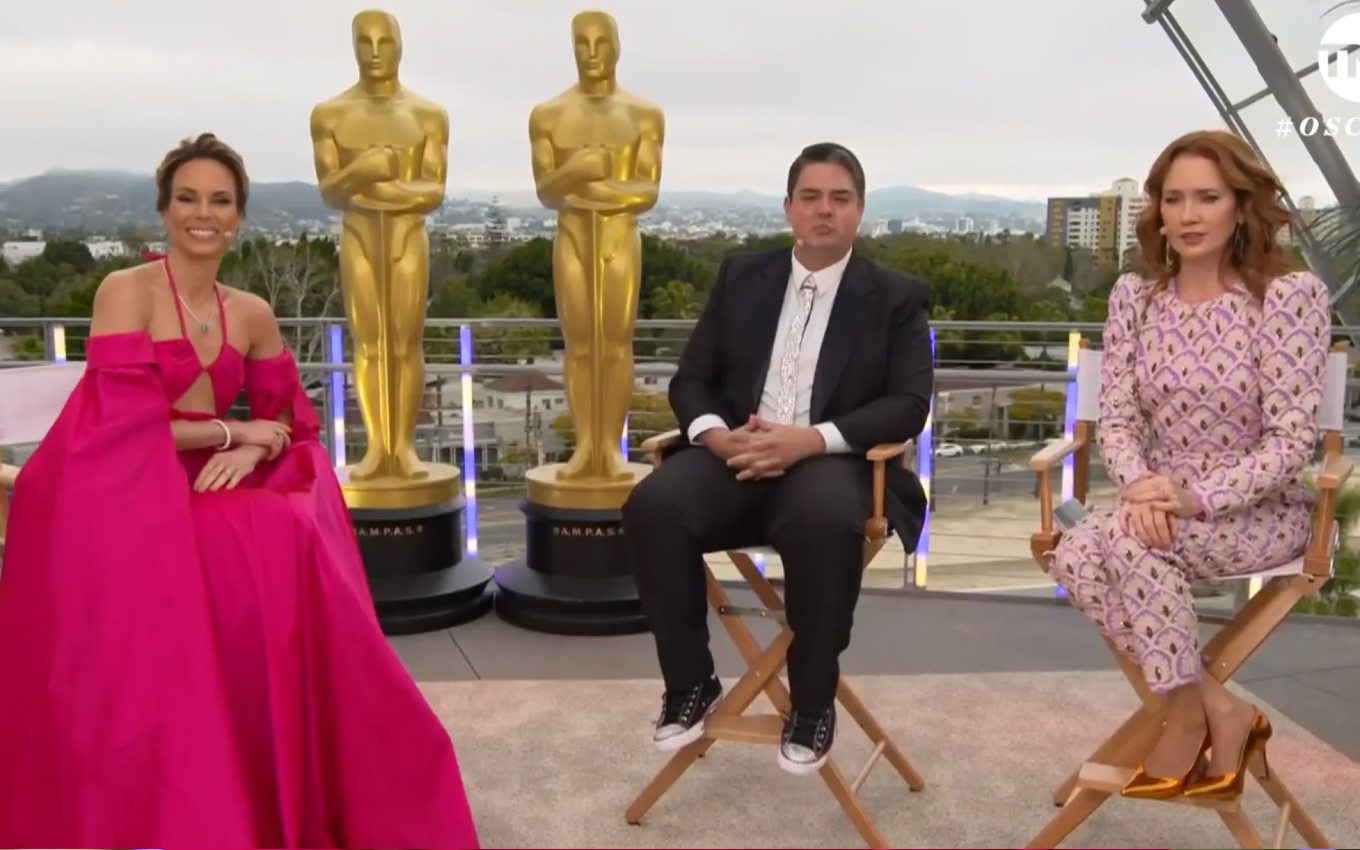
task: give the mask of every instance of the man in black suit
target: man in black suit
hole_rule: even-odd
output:
[[[881,267],[852,252],[864,208],[865,178],[856,156],[838,144],[817,144],[804,149],[789,169],[785,210],[797,247],[728,256],[670,383],[669,398],[687,443],[638,484],[622,512],[641,601],[652,626],[666,689],[653,740],[663,751],[676,749],[702,736],[704,719],[722,692],[710,652],[702,556],[707,552],[767,544],[779,552],[783,566],[788,623],[795,635],[787,659],[792,705],[779,752],[779,764],[790,773],[808,774],[824,765],[834,738],[838,657],[849,645],[853,614],[861,587],[864,523],[872,513],[871,468],[863,453],[874,445],[915,439],[924,427],[933,391],[933,358],[929,338],[929,294],[926,282]],[[906,548],[915,549],[927,502],[918,478],[900,465],[888,465],[886,513]]]

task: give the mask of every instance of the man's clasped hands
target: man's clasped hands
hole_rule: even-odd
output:
[[[1150,548],[1169,549],[1179,529],[1179,520],[1194,517],[1200,513],[1200,508],[1193,496],[1183,487],[1168,477],[1145,471],[1140,477],[1126,487],[1121,495],[1119,518],[1124,530],[1133,535]]]
[[[745,424],[735,429],[712,428],[700,435],[699,441],[737,471],[735,476],[740,480],[766,479],[781,476],[791,466],[801,460],[824,451],[826,442],[817,428],[786,426],[752,414]]]

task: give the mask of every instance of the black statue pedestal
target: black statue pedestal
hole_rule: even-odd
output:
[[[382,632],[388,635],[406,635],[440,630],[475,620],[489,612],[494,605],[493,570],[489,565],[475,558],[465,558],[463,519],[466,500],[455,490],[451,497],[429,504],[414,506],[380,506],[376,497],[363,500],[371,503],[362,507],[351,504],[349,509]],[[435,469],[441,478],[448,475],[449,470]],[[359,501],[353,498],[347,486],[346,500]],[[457,468],[450,468],[457,485]]]
[[[529,497],[520,504],[526,519],[526,556],[494,570],[498,591],[495,609],[500,618],[513,625],[533,631],[559,635],[600,636],[646,633],[649,629],[631,572],[619,506],[638,479],[651,468],[634,463],[635,480],[588,493],[577,487],[556,485],[556,464],[529,471]],[[587,506],[566,506],[565,501]]]

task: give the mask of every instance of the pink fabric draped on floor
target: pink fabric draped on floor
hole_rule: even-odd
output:
[[[178,454],[171,434],[174,359],[193,352],[187,340],[152,341],[144,332],[90,338],[87,371],[16,485],[0,592],[0,846],[216,848],[476,848],[478,841],[452,742],[379,629],[343,498],[318,436],[319,423],[288,353],[234,370],[207,366],[223,415],[244,382],[253,417],[292,419],[293,443],[275,462],[265,462],[234,490],[196,495],[190,485],[210,452]],[[233,370],[237,387],[217,386]]]

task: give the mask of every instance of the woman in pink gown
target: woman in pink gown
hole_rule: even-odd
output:
[[[158,204],[171,245],[167,259],[112,274],[97,291],[85,376],[16,482],[0,595],[0,847],[317,848],[476,848],[478,841],[453,747],[447,733],[380,632],[344,501],[318,434],[320,425],[266,302],[215,283],[216,271],[244,212],[249,186],[239,156],[209,134],[172,150],[157,173]],[[226,419],[243,387],[250,405],[249,421]]]

